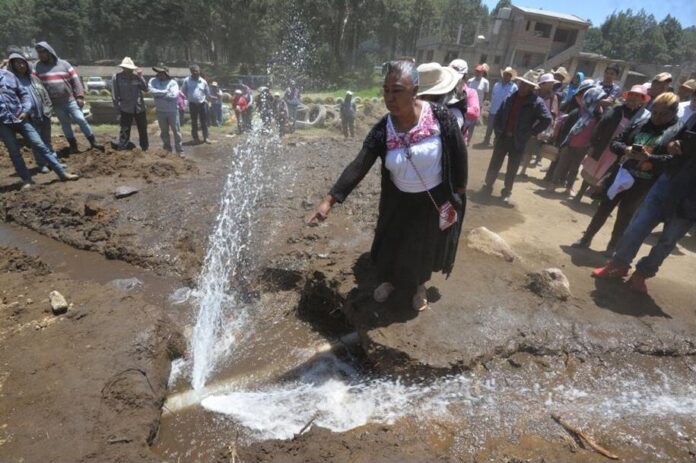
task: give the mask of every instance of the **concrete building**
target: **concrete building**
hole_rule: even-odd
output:
[[[457,35],[442,31],[436,27],[422,30],[417,45],[417,62],[428,62],[435,61],[447,65],[453,58],[463,58],[472,66],[478,63],[488,63],[490,68],[489,77],[495,79],[500,75],[500,70],[508,66],[513,66],[521,75],[528,70],[541,68],[549,71],[563,65],[571,75],[578,71],[583,71],[587,77],[601,77],[606,66],[612,62],[618,63],[623,69],[621,81],[625,80],[629,70],[627,63],[596,54],[583,52],[586,33],[590,26],[588,21],[574,15],[512,5],[512,8],[502,8],[491,21],[486,31],[479,25],[471,43],[462,43],[461,37],[465,36],[460,29]]]

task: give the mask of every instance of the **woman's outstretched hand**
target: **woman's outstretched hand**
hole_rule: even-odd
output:
[[[319,205],[316,212],[307,220],[307,224],[310,225],[320,222],[324,221],[328,216],[331,210],[333,205],[336,201],[331,195],[327,195],[322,201]]]

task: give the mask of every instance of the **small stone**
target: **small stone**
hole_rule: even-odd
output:
[[[55,315],[59,315],[64,313],[68,311],[69,306],[64,296],[59,292],[54,290],[49,294],[49,298],[53,314]]]
[[[132,195],[138,192],[139,190],[140,189],[130,186],[118,186],[114,192],[114,196],[118,199],[124,198]]]
[[[497,234],[484,227],[478,227],[470,231],[467,235],[467,247],[489,255],[501,257],[507,261],[512,262],[519,258],[509,245],[504,239]]]
[[[536,294],[542,297],[554,298],[563,301],[568,300],[572,295],[570,291],[570,286],[569,281],[562,271],[557,268],[550,268],[537,272],[528,274],[528,281],[527,288]]]

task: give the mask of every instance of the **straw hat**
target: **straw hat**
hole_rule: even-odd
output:
[[[538,82],[539,78],[539,72],[533,70],[529,70],[521,77],[515,77],[515,80],[528,84],[535,88],[539,88]]]
[[[134,63],[132,59],[129,57],[125,57],[119,65],[119,67],[126,69],[132,70],[136,70],[137,68]]]
[[[595,81],[592,79],[584,79],[580,84],[577,89],[576,93],[580,93],[585,91],[595,86]]]
[[[658,74],[652,79],[652,82],[670,82],[674,79],[673,78],[671,74],[667,72],[663,72]]]
[[[507,68],[501,70],[501,76],[502,76],[507,73],[511,75],[513,79],[517,77],[517,71],[513,68],[509,66],[505,67]]]
[[[346,95],[351,96],[353,95],[353,92],[349,90],[346,92]]]
[[[438,63],[425,63],[417,67],[419,80],[418,95],[443,95],[448,93],[453,90],[461,79],[461,75],[451,67],[443,67]]]
[[[237,95],[241,95],[244,93],[240,90],[238,89],[234,91],[234,94]]]
[[[219,84],[215,81],[214,80],[211,84],[211,86],[217,87],[218,85]]]
[[[555,70],[551,70],[554,76],[558,75],[562,77],[564,79],[559,82],[564,82],[568,79],[569,75],[568,71],[562,65]]]
[[[690,79],[681,84],[682,87],[685,87],[692,91],[696,91],[696,79]]]
[[[169,71],[168,67],[161,63],[156,66],[152,67],[152,69],[155,73],[159,73],[161,72],[166,74],[169,75]]]

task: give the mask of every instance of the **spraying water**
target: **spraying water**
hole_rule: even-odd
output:
[[[257,217],[256,211],[260,200],[269,190],[275,176],[271,169],[273,165],[272,159],[279,150],[279,138],[263,133],[261,126],[255,125],[244,141],[234,149],[231,164],[222,195],[215,227],[209,241],[208,249],[198,281],[197,290],[193,292],[198,310],[191,343],[193,361],[192,370],[192,385],[194,389],[202,388],[213,372],[219,359],[227,356],[243,335],[248,335],[248,330],[242,330],[249,312],[240,287],[248,275],[249,263],[253,261],[251,244]]]

